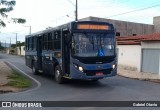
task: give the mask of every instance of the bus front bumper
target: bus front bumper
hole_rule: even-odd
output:
[[[73,67],[71,70],[70,78],[73,79],[79,79],[88,80],[101,79],[106,77],[110,77],[118,75],[117,74],[117,67],[113,69],[108,69],[101,71],[103,70],[89,71],[90,70],[87,71],[85,70],[82,72]]]

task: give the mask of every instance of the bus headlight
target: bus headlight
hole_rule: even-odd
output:
[[[115,64],[113,64],[112,67],[113,70],[115,68]]]
[[[83,68],[80,66],[78,67],[79,71],[83,72]]]
[[[84,68],[78,65],[73,63],[74,67],[80,71],[83,72],[84,69],[82,69]]]

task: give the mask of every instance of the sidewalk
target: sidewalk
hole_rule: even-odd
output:
[[[118,66],[118,75],[123,76],[129,78],[137,79],[142,80],[147,80],[156,82],[160,82],[160,75],[153,73],[148,73],[140,72],[133,70],[128,70],[121,66]]]

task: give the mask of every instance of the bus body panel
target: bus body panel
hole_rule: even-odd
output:
[[[37,56],[37,52],[35,51],[26,51],[25,54],[25,60],[26,58],[25,62],[28,67],[32,68],[32,61],[34,61]]]

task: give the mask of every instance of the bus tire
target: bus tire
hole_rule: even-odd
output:
[[[38,71],[35,66],[35,63],[33,61],[32,66],[32,73],[35,75],[39,74],[38,73]]]
[[[59,65],[58,65],[56,66],[55,67],[55,72],[54,70],[55,75],[54,73],[55,81],[60,84],[64,83],[64,78],[62,77],[62,73],[61,69]]]

